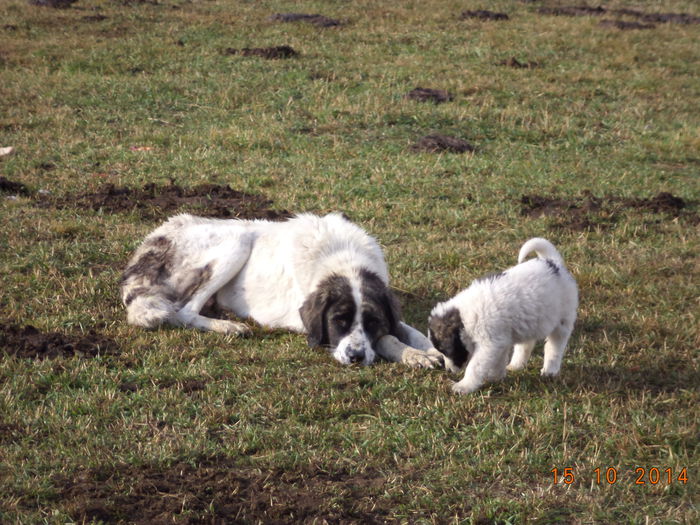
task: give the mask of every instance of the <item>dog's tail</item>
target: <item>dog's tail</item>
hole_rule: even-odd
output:
[[[525,243],[520,250],[518,258],[518,263],[522,263],[531,252],[536,252],[538,257],[542,259],[548,259],[561,266],[565,266],[563,258],[552,243],[545,239],[541,238],[532,238]]]
[[[138,294],[127,296],[123,299],[127,310],[127,322],[132,325],[138,326],[149,329],[154,328],[170,320],[175,316],[176,311],[175,304],[162,294],[157,293],[155,294]]]

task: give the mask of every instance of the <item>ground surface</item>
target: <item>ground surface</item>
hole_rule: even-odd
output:
[[[0,159],[0,518],[5,523],[386,523],[697,523],[698,511],[700,224],[700,44],[700,10],[694,0],[610,1],[602,5],[560,1],[270,2],[160,0],[3,1],[0,5],[0,148],[14,148]],[[463,289],[474,278],[513,265],[522,242],[533,236],[549,237],[560,249],[582,292],[579,318],[559,379],[540,379],[541,349],[526,369],[469,397],[452,396],[450,374],[381,363],[368,368],[341,367],[322,349],[307,349],[305,337],[255,326],[247,339],[169,328],[148,332],[127,326],[117,287],[127,259],[144,235],[170,215],[184,212],[216,217],[282,220],[297,211],[342,211],[381,240],[406,320],[424,331],[431,306]]]

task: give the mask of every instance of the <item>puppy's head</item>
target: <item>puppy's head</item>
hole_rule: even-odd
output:
[[[438,306],[434,309],[429,318],[429,323],[428,335],[434,347],[445,356],[445,367],[453,373],[459,372],[465,368],[474,349],[473,343],[466,333],[459,311],[453,307],[444,309]]]
[[[299,311],[302,321],[307,332],[309,346],[329,346],[335,359],[344,364],[359,363],[366,365],[370,364],[377,358],[372,346],[384,335],[396,333],[399,317],[398,309],[391,293],[384,282],[375,273],[365,270],[361,270],[349,277],[335,274],[325,278],[307,298]]]

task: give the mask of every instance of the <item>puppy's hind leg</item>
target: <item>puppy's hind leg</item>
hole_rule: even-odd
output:
[[[566,350],[566,346],[571,333],[572,329],[563,325],[559,325],[547,338],[544,349],[544,362],[541,371],[541,376],[557,376],[560,370],[563,357]]]
[[[183,295],[186,302],[175,315],[178,324],[185,326],[190,326],[200,330],[242,335],[247,333],[251,330],[243,323],[226,320],[212,319],[201,315],[200,312],[207,301],[238,274],[248,260],[252,246],[252,241],[247,235],[241,235],[205,252],[200,259],[200,264],[195,266],[196,270],[191,271],[183,279]]]
[[[513,354],[509,364],[507,366],[507,370],[512,371],[521,370],[526,366],[536,342],[535,340],[517,344],[514,347]]]

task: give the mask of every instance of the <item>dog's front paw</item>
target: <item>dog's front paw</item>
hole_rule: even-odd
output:
[[[423,351],[408,347],[406,347],[403,353],[401,361],[405,365],[416,368],[428,368],[430,369],[443,366],[442,358],[442,354],[436,351]]]
[[[472,383],[465,383],[462,381],[453,383],[452,387],[452,391],[460,395],[473,393],[478,390],[480,385],[476,385]]]
[[[252,331],[246,324],[239,322],[224,320],[215,320],[215,324],[212,325],[212,329],[217,332],[225,334],[240,336],[245,336],[249,335]]]

